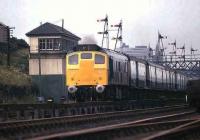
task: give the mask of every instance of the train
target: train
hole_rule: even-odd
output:
[[[198,112],[200,112],[200,79],[190,79],[192,80],[188,80],[187,87],[188,98],[189,104],[192,108],[193,107],[197,108]]]
[[[72,49],[66,56],[66,82],[67,90],[70,96],[74,98],[78,101],[99,100],[116,100],[135,99],[139,100],[148,99],[175,98],[184,98],[185,94],[186,85],[188,78],[183,74],[178,71],[170,69],[154,63],[149,62],[145,60],[139,59],[135,57],[131,57],[123,53],[101,47],[96,44],[79,44]]]

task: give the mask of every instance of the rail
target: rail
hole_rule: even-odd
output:
[[[66,116],[89,114],[108,112],[117,111],[130,110],[135,109],[148,108],[169,105],[184,103],[184,100],[169,100],[164,103],[160,100],[145,100],[141,102],[141,101],[130,100],[128,101],[110,101],[90,102],[79,103],[59,104],[0,104],[0,122],[9,121],[23,120],[27,120],[43,118]]]
[[[72,131],[83,128],[88,127],[93,127],[101,125],[106,125],[109,123],[114,123],[122,121],[127,121],[134,120],[132,119],[138,120],[142,118],[152,116],[169,113],[180,111],[184,111],[182,110],[187,109],[189,108],[186,106],[175,106],[171,107],[169,106],[167,107],[161,108],[143,109],[131,111],[122,111],[116,112],[102,113],[85,115],[69,116],[63,117],[47,118],[43,119],[29,120],[10,122],[4,122],[0,123],[0,138],[5,138],[22,137],[29,138],[27,137],[34,136],[47,135],[51,133],[60,132],[65,131],[63,130]],[[185,114],[179,114],[179,117],[181,117]],[[187,112],[188,114],[195,113],[190,111],[191,112]],[[171,118],[174,116],[170,116]]]
[[[172,140],[176,139],[181,140],[189,140],[200,139],[200,119],[198,119],[193,121],[192,121],[179,126],[172,129],[171,129],[164,131],[163,131],[159,133],[149,137],[143,140]]]

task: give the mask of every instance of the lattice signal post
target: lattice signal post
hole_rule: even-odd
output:
[[[96,21],[99,22],[104,22],[104,27],[102,32],[98,32],[98,34],[102,34],[103,35],[102,38],[102,42],[101,46],[103,49],[104,45],[104,39],[106,39],[106,46],[109,50],[109,29],[108,20],[108,16],[106,14],[106,16],[104,19],[100,19]]]
[[[114,50],[116,50],[117,44],[119,40],[120,42],[120,47],[121,47],[123,42],[122,41],[122,19],[119,24],[111,25],[111,27],[113,27],[117,28],[117,36],[112,38],[114,41],[115,39],[115,45]]]
[[[194,54],[190,55],[166,55],[166,59],[162,61],[156,62],[166,67],[168,67],[174,69],[179,70],[186,74],[190,77],[200,77],[200,54]]]

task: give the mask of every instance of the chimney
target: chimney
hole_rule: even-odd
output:
[[[64,19],[62,19],[62,31],[64,28]]]

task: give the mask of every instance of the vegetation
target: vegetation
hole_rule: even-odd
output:
[[[24,72],[28,73],[28,59],[29,47],[27,43],[26,44],[25,40],[21,39],[16,39],[18,38],[13,37],[10,42],[11,46],[10,51],[10,63],[12,67],[15,67],[19,69]],[[7,45],[5,44],[0,44],[0,65],[6,65],[7,63]]]
[[[18,86],[30,86],[31,82],[31,80],[29,76],[27,74],[20,72],[20,70],[15,67],[11,67],[9,68],[6,66],[0,66],[0,80],[1,78],[0,83],[2,85],[16,86],[20,87]]]
[[[0,102],[3,103],[34,103],[35,101],[35,97],[33,96],[37,94],[37,87],[36,87],[32,84],[30,76],[20,71],[18,68],[14,67],[0,66]]]
[[[30,76],[28,74],[28,59],[29,47],[27,43],[22,39],[18,39],[14,37],[13,37],[10,42],[11,46],[10,51],[10,67],[7,67],[7,48],[6,44],[0,44],[0,102],[7,103],[30,103],[34,102],[34,95],[29,93],[37,93],[37,88],[32,84]]]
[[[29,46],[25,40],[23,39],[17,39],[16,37],[12,37],[10,40],[10,42],[13,47],[14,48],[19,49],[24,48],[28,48]]]

